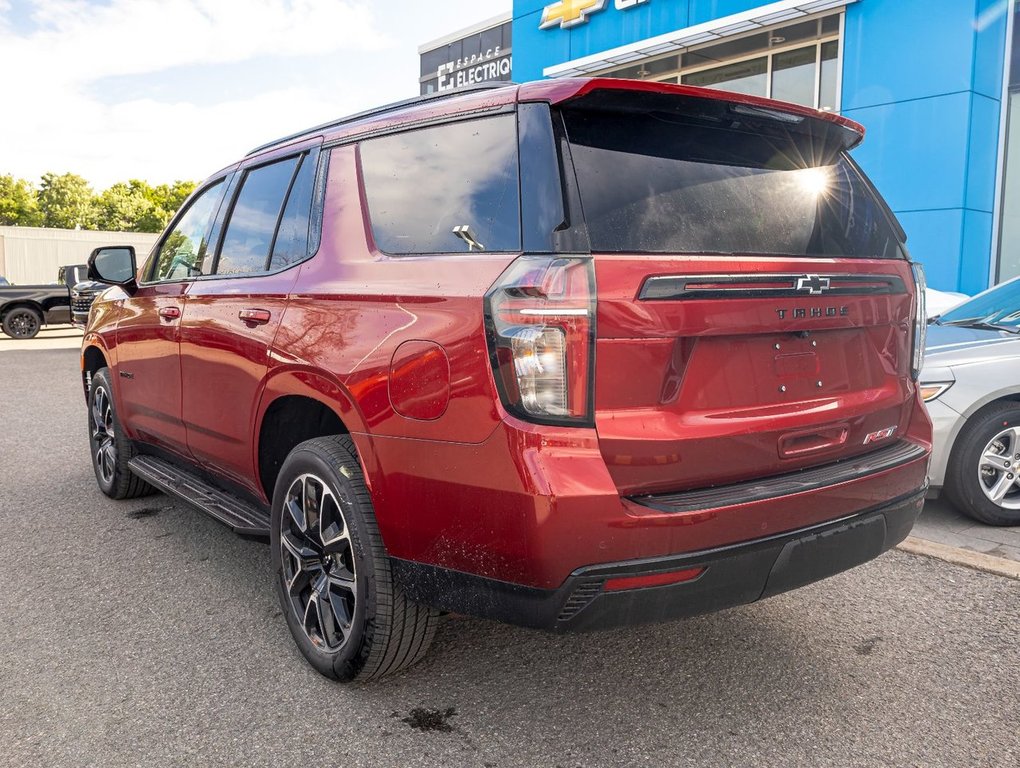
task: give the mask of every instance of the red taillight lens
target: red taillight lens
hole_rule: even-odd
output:
[[[486,295],[487,333],[496,382],[504,405],[513,415],[540,423],[591,425],[593,421],[593,397],[595,298],[594,270],[590,257],[521,256],[505,271]]]

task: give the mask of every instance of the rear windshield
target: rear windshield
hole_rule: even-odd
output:
[[[593,252],[769,254],[799,256],[896,258],[902,256],[901,239],[883,204],[824,125],[815,134],[801,126],[786,127],[776,118],[740,119],[738,113],[727,120],[656,111],[623,113],[570,108],[562,112]]]

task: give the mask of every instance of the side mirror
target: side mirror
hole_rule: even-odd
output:
[[[100,282],[113,285],[127,286],[135,282],[137,269],[135,251],[132,246],[120,246],[116,247],[101,247],[93,250],[88,260],[88,278]]]

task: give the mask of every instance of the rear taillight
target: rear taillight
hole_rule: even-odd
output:
[[[916,304],[916,313],[914,329],[912,367],[912,377],[916,382],[923,366],[927,326],[926,295],[926,282],[923,267],[919,264],[915,263],[911,265],[915,284]]]
[[[593,264],[589,257],[539,256],[521,256],[503,273],[485,296],[488,344],[497,387],[504,407],[514,415],[532,422],[581,426],[593,425],[593,391],[595,316],[595,285]]]

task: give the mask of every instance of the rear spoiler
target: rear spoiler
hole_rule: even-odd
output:
[[[821,111],[795,104],[753,96],[700,87],[626,79],[604,78],[565,78],[523,84],[518,91],[518,102],[542,102],[557,104],[579,100],[598,91],[656,95],[662,98],[654,100],[664,104],[672,97],[680,97],[684,100],[701,100],[728,108],[732,113],[753,119],[769,120],[790,124],[808,121],[820,121],[838,132],[843,149],[852,149],[863,141],[865,129],[861,124],[837,114]]]

